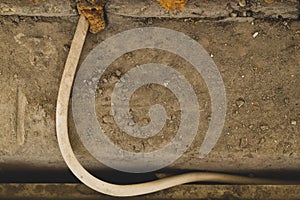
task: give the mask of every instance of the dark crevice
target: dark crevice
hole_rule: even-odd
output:
[[[36,169],[25,167],[23,169],[1,170],[0,173],[0,184],[3,183],[79,183],[80,181],[73,175],[71,171],[64,169],[65,170],[53,169]],[[112,183],[119,184],[129,184],[140,183],[155,180],[157,180],[156,173],[158,173],[164,176],[169,176],[173,175],[187,173],[196,171],[182,170],[162,170],[158,172],[145,173],[140,174],[132,173],[127,173],[114,170],[89,170],[89,172],[99,179]],[[295,181],[300,181],[300,171],[284,170],[261,170],[257,171],[235,173],[227,173],[232,174],[241,175],[247,177],[256,177],[276,179],[280,180]]]

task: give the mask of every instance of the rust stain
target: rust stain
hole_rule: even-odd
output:
[[[171,11],[179,10],[184,8],[187,1],[188,0],[157,0],[160,4],[161,6],[167,10],[173,10]]]
[[[91,0],[87,1],[84,1],[77,4],[77,7],[79,14],[83,14],[86,18],[88,21],[90,25],[90,32],[95,34],[96,33],[105,28],[104,9],[103,11],[104,3],[105,2],[98,0]]]

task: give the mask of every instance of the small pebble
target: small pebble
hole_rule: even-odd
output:
[[[266,125],[262,125],[261,124],[260,129],[264,131],[269,129],[270,128]]]
[[[0,10],[1,11],[4,13],[7,12],[15,12],[15,10],[5,5],[1,7]]]
[[[246,0],[240,0],[238,4],[239,4],[240,7],[245,7],[246,5]]]
[[[247,11],[243,11],[242,14],[243,17],[247,17]]]
[[[134,121],[130,120],[127,124],[130,126],[134,126],[135,125]]]
[[[248,145],[248,139],[246,138],[241,138],[239,143],[239,147],[244,148]]]
[[[245,104],[245,100],[242,98],[240,98],[236,100],[236,104],[238,108],[239,106],[239,108],[243,106]]]
[[[252,102],[253,109],[256,110],[260,108],[260,104],[257,102]]]
[[[122,74],[120,70],[116,70],[115,74],[116,72],[116,76],[121,76],[121,74]]]
[[[231,14],[230,12],[230,17],[237,17],[238,14],[236,12],[232,12]]]
[[[104,120],[102,121],[107,124],[111,121],[110,120],[109,116],[103,116],[102,120]]]
[[[295,120],[291,120],[291,125],[297,125],[297,121]]]
[[[256,38],[257,37],[259,33],[257,32],[256,32],[251,36],[254,38]]]
[[[98,92],[98,94],[102,95],[103,94],[103,90],[101,89],[99,89]]]
[[[115,83],[119,81],[119,78],[118,77],[113,75],[113,76],[110,77],[109,80],[110,83]]]
[[[285,104],[289,104],[290,103],[290,99],[287,97],[288,98],[284,98],[284,102]]]

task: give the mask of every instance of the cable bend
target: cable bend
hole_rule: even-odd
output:
[[[59,89],[57,101],[56,114],[56,129],[59,147],[62,155],[67,165],[76,177],[87,186],[99,192],[109,195],[123,197],[142,195],[158,191],[182,184],[193,182],[217,182],[224,183],[247,184],[279,184],[283,181],[276,181],[268,179],[251,178],[239,176],[217,173],[199,172],[182,174],[144,183],[127,185],[121,185],[113,184],[100,180],[89,173],[79,162],[75,156],[71,146],[68,134],[68,109],[71,90],[77,66],[88,29],[88,23],[84,16],[81,14],[77,27],[66,62]]]

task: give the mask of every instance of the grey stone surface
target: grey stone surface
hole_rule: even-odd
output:
[[[252,0],[247,4],[242,6],[235,0],[227,0],[223,1],[219,0],[189,0],[186,6],[186,8],[180,11],[172,12],[165,11],[155,0],[135,0],[127,1],[117,0],[107,1],[106,8],[107,13],[128,17],[145,18],[145,17],[164,18],[188,18],[209,19],[213,19],[237,21],[245,20],[246,17],[261,18],[276,18],[280,17],[293,19],[297,19],[299,15],[299,2],[295,0],[275,1],[270,4],[266,3],[262,0]],[[4,0],[0,2],[0,15],[12,15],[56,17],[63,16],[73,16],[77,15],[76,7],[76,3],[71,0],[58,1],[54,0],[42,1],[35,3],[33,1],[13,0]]]

